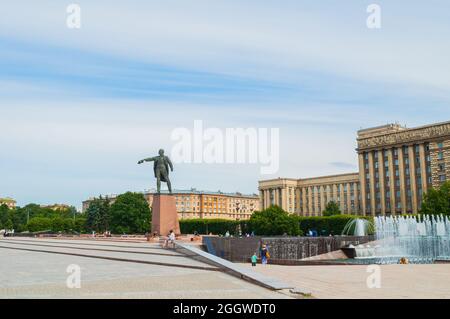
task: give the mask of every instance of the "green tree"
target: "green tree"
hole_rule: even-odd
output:
[[[109,230],[110,214],[110,202],[108,198],[102,198],[100,195],[100,198],[93,200],[86,211],[86,228],[90,231],[103,232]]]
[[[31,232],[48,231],[52,231],[52,219],[48,217],[34,217],[29,220],[29,221],[27,225],[27,229]]]
[[[322,212],[323,216],[327,216],[340,215],[341,213],[341,211],[339,205],[334,201],[330,201],[326,206],[324,211]]]
[[[143,195],[144,194],[128,192],[118,196],[115,202],[111,206],[111,231],[114,233],[142,233],[149,232],[150,229],[151,213],[148,203]]]
[[[285,234],[294,236],[301,235],[301,231],[296,216],[290,215],[284,210],[277,206],[272,206],[262,211],[258,211],[252,214],[251,218],[247,223],[248,230],[254,231],[256,235],[267,235],[265,236],[281,235]]]
[[[424,194],[422,203],[420,213],[425,214],[442,214],[450,216],[450,181],[446,181],[448,182],[443,183],[439,188],[435,189],[434,188],[430,189]]]

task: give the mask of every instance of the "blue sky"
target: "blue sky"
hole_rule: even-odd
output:
[[[128,1],[121,4],[109,1],[78,1],[81,7],[81,30],[66,28],[68,1],[19,1],[0,5],[0,46],[0,195],[16,198],[21,206],[27,203],[67,203],[80,207],[82,200],[93,195],[143,190],[155,186],[150,166],[136,166],[137,159],[152,155],[162,146],[171,149],[170,132],[177,127],[192,128],[194,120],[203,120],[206,127],[275,127],[280,129],[280,170],[276,176],[303,177],[357,171],[356,130],[395,121],[410,126],[450,120],[450,41],[449,3],[445,1],[412,2],[408,1],[310,1]],[[256,193],[259,176],[259,165],[179,164],[172,179],[175,187]],[[367,7],[371,2],[381,5],[382,29],[372,30],[366,27]]]

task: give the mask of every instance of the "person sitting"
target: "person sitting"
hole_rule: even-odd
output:
[[[165,248],[168,248],[168,245],[171,244],[173,249],[174,247],[175,249],[175,241],[176,237],[174,232],[172,231],[174,230],[170,230],[168,237],[166,240],[165,244]]]

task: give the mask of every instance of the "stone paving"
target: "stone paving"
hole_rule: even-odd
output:
[[[312,296],[318,298],[341,298],[345,299],[356,298],[372,299],[393,298],[439,298],[450,298],[450,264],[436,264],[380,265],[381,282],[381,288],[367,288],[367,278],[374,273],[368,271],[367,266],[357,265],[321,266],[293,266],[267,265],[263,266],[259,264],[255,267],[245,264],[249,268],[261,273],[293,284],[301,289],[311,292]]]
[[[0,240],[0,245],[8,248],[0,248],[0,261],[2,265],[0,275],[0,298],[209,298],[264,298],[287,298],[287,295],[261,287],[219,271],[190,268],[192,266],[212,267],[172,251],[160,248],[158,244],[141,243],[125,243],[109,242],[42,239],[6,238]],[[53,252],[77,253],[101,257],[114,257],[185,265],[185,268],[162,265],[146,264],[57,254]],[[66,270],[71,263],[81,267],[81,288],[67,288],[66,281],[69,275]],[[50,252],[23,251],[16,248],[46,250]],[[112,252],[99,251],[94,249],[107,249],[120,250]],[[76,248],[92,248],[92,250],[80,250]],[[53,247],[49,245],[66,246],[68,247]],[[126,253],[127,250],[140,253]]]

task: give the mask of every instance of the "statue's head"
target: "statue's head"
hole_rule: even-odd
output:
[[[162,156],[164,155],[164,150],[162,149],[159,150],[159,155]]]

